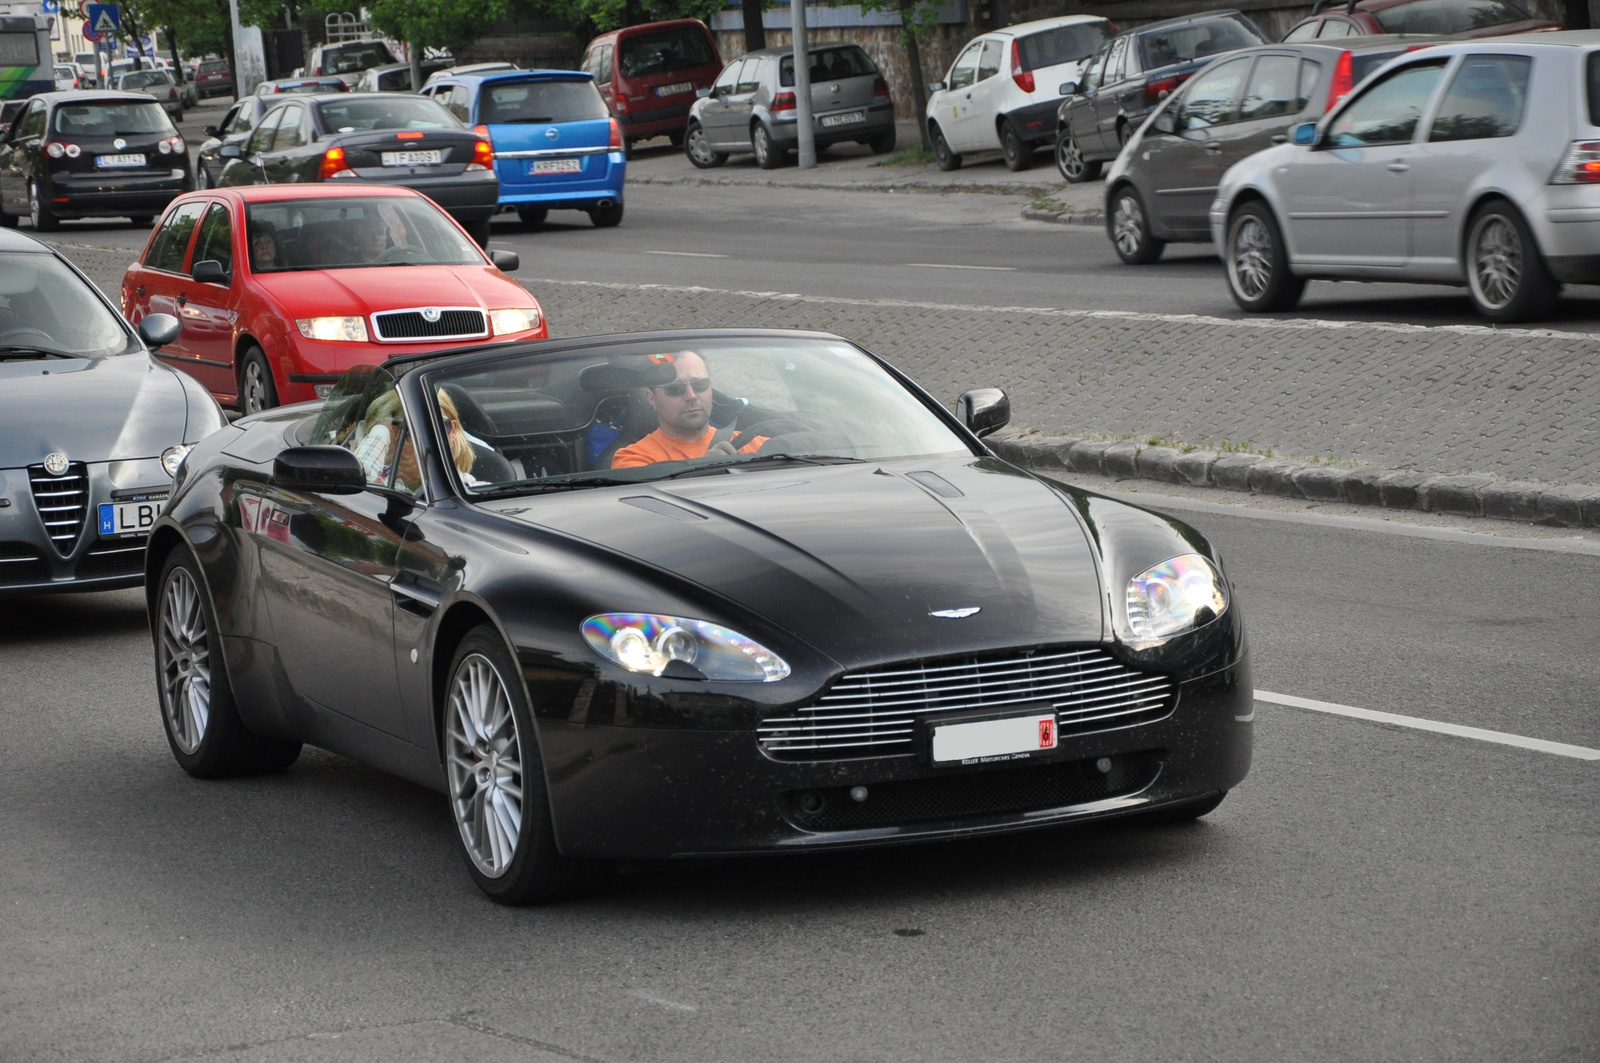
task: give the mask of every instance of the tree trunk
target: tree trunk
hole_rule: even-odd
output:
[[[240,85],[238,66],[236,59],[235,44],[232,29],[232,7],[228,0],[215,0],[224,28],[225,55],[232,80],[234,97],[238,100]]]
[[[747,52],[766,48],[764,25],[764,0],[741,0],[744,29],[745,48]]]
[[[423,86],[421,62],[422,48],[417,41],[407,41],[407,48],[412,92],[420,92]]]
[[[169,50],[173,63],[175,79],[179,84],[181,92],[183,86],[186,82],[184,69],[180,60],[176,39],[175,29],[169,26],[164,28],[168,39]]]
[[[920,49],[916,34],[909,22],[910,11],[902,11],[902,19],[904,20],[903,39],[906,50],[915,104],[915,115],[918,125],[921,144],[924,151],[931,151],[926,119],[927,93],[921,62]]]
[[[1589,0],[1563,0],[1562,4],[1564,15],[1563,21],[1566,29],[1573,30],[1590,29],[1592,25],[1590,14]]]

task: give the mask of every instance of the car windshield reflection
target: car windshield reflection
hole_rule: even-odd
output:
[[[138,349],[121,323],[76,274],[52,254],[23,252],[0,254],[0,361],[57,356],[98,358]]]
[[[482,265],[486,261],[477,248],[431,202],[418,197],[378,196],[371,197],[253,202],[246,206],[247,227],[250,235],[251,267],[253,273],[360,267],[420,265]]]

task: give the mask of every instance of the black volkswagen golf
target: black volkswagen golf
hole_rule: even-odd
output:
[[[54,230],[63,218],[130,217],[136,226],[146,225],[177,196],[195,187],[186,145],[160,103],[143,93],[71,91],[44,93],[33,97],[12,125],[0,149],[0,224],[13,227],[20,216],[28,216],[37,232]]]
[[[427,98],[394,93],[341,93],[295,97],[268,111],[244,145],[224,144],[218,151],[225,161],[218,186],[351,180],[400,185],[424,193],[459,221],[480,245],[487,245],[490,219],[498,208],[499,190],[490,139],[465,127],[439,103]]]

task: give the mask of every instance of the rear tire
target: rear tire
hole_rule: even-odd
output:
[[[728,157],[726,153],[718,152],[711,148],[703,128],[697,121],[689,125],[683,138],[684,151],[691,164],[700,169],[716,168],[724,164]]]
[[[616,227],[623,218],[624,206],[622,202],[617,201],[606,207],[595,207],[588,212],[593,225],[598,228]]]
[[[152,215],[134,215],[130,217],[131,226],[137,228],[147,228],[152,224],[154,219]]]
[[[1498,324],[1539,320],[1549,316],[1558,301],[1560,285],[1549,272],[1532,233],[1515,207],[1501,199],[1484,204],[1469,221],[1464,264],[1474,305],[1482,316]]]
[[[1132,265],[1150,264],[1160,258],[1166,242],[1151,236],[1149,220],[1137,191],[1130,185],[1123,185],[1113,195],[1111,208],[1107,220],[1108,234],[1120,258],[1126,263]]]
[[[867,141],[867,145],[872,153],[880,155],[889,153],[894,151],[897,141],[897,133],[892,129],[886,132],[874,136]]]
[[[248,348],[240,364],[239,377],[238,405],[242,413],[247,415],[274,408],[279,404],[272,372],[263,351],[257,346]]]
[[[487,218],[483,220],[467,223],[463,223],[463,227],[471,238],[482,248],[487,248],[490,237],[490,222]]]
[[[29,181],[29,201],[30,217],[34,230],[40,232],[57,231],[60,227],[60,221],[50,210],[49,206],[45,202],[36,181]]]
[[[1005,163],[1010,171],[1017,172],[1027,170],[1033,166],[1034,158],[1034,148],[1032,143],[1024,140],[1011,122],[1007,121],[1002,126],[1000,132],[1000,140]]]
[[[786,160],[787,152],[777,148],[765,126],[757,122],[752,126],[751,137],[753,153],[760,168],[769,170],[781,167]]]
[[[517,209],[517,213],[521,226],[526,229],[538,228],[545,221],[548,215],[548,208],[522,207]]]
[[[1304,290],[1305,281],[1290,273],[1286,249],[1281,230],[1271,210],[1264,201],[1254,200],[1236,209],[1229,218],[1224,249],[1224,266],[1230,292],[1239,306],[1247,312],[1260,313],[1290,310],[1296,305]]]
[[[1068,183],[1076,184],[1094,180],[1099,177],[1101,170],[1100,161],[1091,162],[1085,159],[1079,146],[1069,129],[1058,134],[1056,146],[1056,160],[1059,172]]]
[[[938,167],[942,171],[948,172],[957,170],[962,166],[962,156],[951,149],[942,131],[937,124],[929,123],[929,133]]]

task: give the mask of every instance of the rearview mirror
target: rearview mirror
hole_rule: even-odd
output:
[[[354,453],[338,446],[298,446],[281,451],[275,459],[272,480],[273,485],[293,490],[307,490],[327,494],[354,494],[364,492],[366,485],[365,469]]]
[[[141,319],[137,327],[137,333],[147,348],[153,351],[173,342],[178,338],[181,330],[181,322],[175,316],[157,313],[148,315]]]
[[[226,158],[239,158],[242,154],[239,144],[225,144],[219,150],[219,156]]]
[[[931,93],[934,92],[943,91],[946,86],[944,81],[935,81],[927,84],[927,91]]]
[[[520,263],[520,257],[516,252],[500,249],[496,249],[489,252],[489,256],[494,265],[500,270],[507,273],[518,270]]]
[[[957,402],[957,415],[965,426],[980,438],[993,433],[1009,423],[1011,411],[1008,397],[1003,390],[994,388],[973,389],[961,395]]]
[[[1317,125],[1313,122],[1307,122],[1296,125],[1292,131],[1292,140],[1294,144],[1301,146],[1315,146],[1317,139]]]
[[[712,91],[710,87],[698,87],[695,93],[698,98],[706,98],[710,96]]]
[[[1165,134],[1176,134],[1176,119],[1172,107],[1158,113],[1152,121],[1151,127],[1154,132]]]
[[[229,284],[229,273],[219,260],[208,259],[194,263],[191,275],[194,282],[199,283],[215,284],[225,286]]]
[[[1060,84],[1058,88],[1058,94],[1063,97],[1077,95],[1079,86],[1077,81],[1068,81]]]

